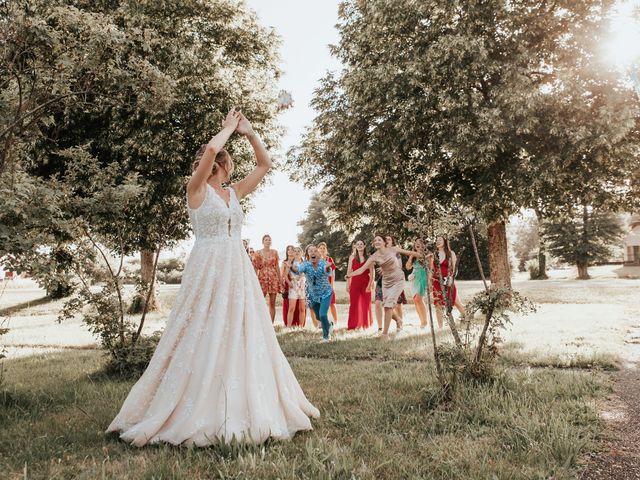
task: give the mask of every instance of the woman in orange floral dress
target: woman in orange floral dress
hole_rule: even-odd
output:
[[[276,311],[276,295],[282,291],[282,281],[279,266],[279,259],[277,251],[271,248],[272,239],[268,234],[262,237],[263,248],[255,252],[253,263],[263,293],[268,299],[268,304],[272,323],[274,322]]]

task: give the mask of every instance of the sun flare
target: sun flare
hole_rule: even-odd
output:
[[[618,68],[624,69],[640,67],[640,0],[628,0],[619,2],[612,15],[611,22],[611,35],[606,45],[605,52],[610,61],[615,64]]]

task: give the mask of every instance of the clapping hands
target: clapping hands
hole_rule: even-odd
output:
[[[240,110],[236,110],[234,106],[227,114],[225,118],[222,123],[222,128],[231,128],[242,135],[249,136],[254,134],[253,127],[249,121]]]
[[[222,122],[222,128],[228,128],[236,130],[242,117],[241,111],[236,111],[235,106],[229,110],[229,111],[226,117]]]
[[[248,119],[239,111],[240,119],[237,125],[236,131],[241,134],[247,136],[253,135],[254,133],[252,126]]]

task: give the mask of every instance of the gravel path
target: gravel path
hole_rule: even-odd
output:
[[[592,455],[581,477],[582,480],[623,480],[640,479],[640,328],[640,324],[636,323],[627,330],[627,336],[623,350],[624,361],[621,370],[614,375],[613,391],[602,407],[602,416],[608,426],[605,440],[606,444],[604,451]]]

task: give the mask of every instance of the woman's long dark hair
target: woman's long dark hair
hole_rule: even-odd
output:
[[[287,245],[286,249],[285,250],[285,260],[289,260],[288,253],[291,248],[293,255],[293,259],[295,259],[295,247],[292,245]]]
[[[385,242],[385,246],[386,244],[386,237],[389,237],[391,240],[391,246],[395,246],[397,245],[395,237],[391,235],[387,235],[383,237],[382,237]]]
[[[357,240],[353,242],[354,248],[354,255],[360,262],[360,258],[359,253],[356,247],[356,244],[360,241],[364,244],[364,251],[363,249],[364,261],[370,256],[370,255],[367,248],[366,242],[360,240]]]
[[[308,251],[310,247],[318,247],[314,244],[308,244],[305,248],[304,252],[304,256],[305,260],[309,260],[309,256]]]
[[[441,238],[443,239],[443,243],[444,243],[443,247],[445,252],[445,258],[447,262],[447,265],[449,266],[451,265],[451,261],[452,251],[448,240],[445,236],[441,235],[438,235],[440,236],[436,237],[436,241],[437,243],[437,238]],[[436,246],[436,252],[440,252],[436,244]],[[438,261],[440,264],[440,260],[438,255]]]

